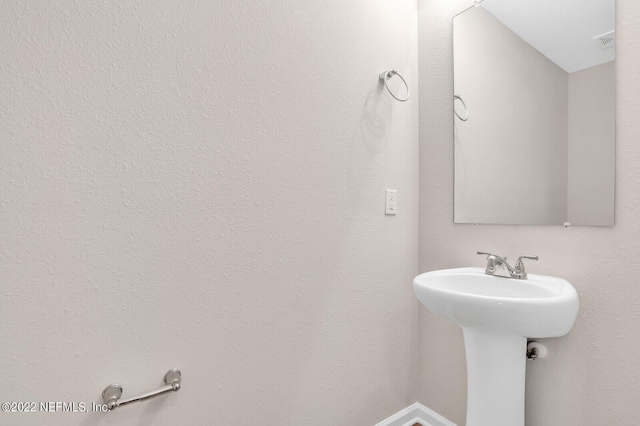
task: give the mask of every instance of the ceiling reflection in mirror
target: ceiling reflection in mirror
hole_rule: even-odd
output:
[[[544,0],[485,0],[453,17],[455,178],[454,223],[578,225],[612,226],[614,218],[615,132],[615,0],[566,1]]]

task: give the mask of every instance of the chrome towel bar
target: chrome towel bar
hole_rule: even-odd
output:
[[[167,372],[164,377],[164,381],[166,385],[156,390],[148,392],[144,394],[126,399],[120,400],[123,390],[122,386],[115,384],[110,385],[105,388],[102,393],[103,400],[108,409],[112,410],[118,407],[130,404],[136,402],[141,402],[164,394],[173,391],[178,391],[181,386],[181,372],[175,368]]]

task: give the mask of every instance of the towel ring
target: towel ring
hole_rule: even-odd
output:
[[[381,83],[383,83],[392,97],[401,102],[406,102],[409,98],[409,90],[408,85],[403,77],[395,70],[387,70],[379,75],[379,79]],[[406,88],[407,92],[406,98],[403,99],[399,98],[392,92],[387,83],[390,78],[396,75],[403,81]]]
[[[464,101],[463,100],[459,95],[455,95],[454,93],[454,103],[455,103],[455,99],[457,99],[461,102],[464,107],[466,113],[466,117],[464,118],[461,117],[457,112],[455,108],[455,104],[454,106],[453,111],[454,109],[454,114],[462,121],[467,121],[469,118],[469,112]]]

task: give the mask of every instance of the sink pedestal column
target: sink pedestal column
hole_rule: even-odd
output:
[[[526,365],[526,351],[527,339],[516,334],[505,331],[503,335],[494,331],[487,333],[469,328],[463,328],[466,355],[468,387],[467,394],[467,417],[466,426],[524,426],[525,377]]]

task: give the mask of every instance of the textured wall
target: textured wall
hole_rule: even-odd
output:
[[[0,424],[25,425],[340,425],[373,424],[415,401],[411,386],[416,365],[417,302],[409,284],[417,272],[418,98],[403,104],[392,101],[376,82],[380,71],[396,67],[418,94],[416,1],[330,1],[177,1],[69,2],[0,2],[0,360],[3,380],[0,401],[58,401],[99,402],[102,389],[113,381],[123,384],[126,397],[158,387],[166,370],[175,366],[184,372],[183,389],[176,394],[108,414],[0,414]],[[398,216],[384,216],[384,188],[398,189]]]
[[[640,3],[634,0],[617,0],[617,83],[616,226],[608,228],[543,226],[454,225],[452,221],[453,181],[453,165],[451,17],[469,5],[470,1],[423,0],[419,5],[420,145],[420,270],[425,271],[458,266],[482,265],[483,259],[475,255],[476,250],[481,249],[512,256],[525,253],[538,254],[541,260],[529,267],[530,272],[561,276],[573,283],[580,296],[580,311],[574,327],[569,336],[545,341],[551,352],[548,359],[528,365],[527,386],[527,426],[614,425],[640,424],[640,382],[640,364],[637,360],[640,290],[635,266],[640,258],[640,150],[640,122],[637,118],[640,102]],[[462,333],[457,328],[421,309],[420,316],[421,377],[416,399],[458,424],[465,424],[465,372]]]

